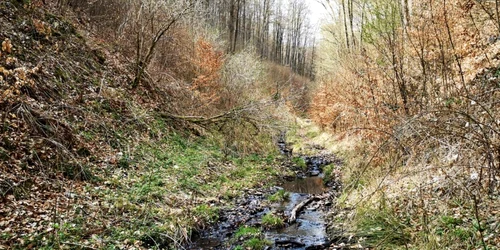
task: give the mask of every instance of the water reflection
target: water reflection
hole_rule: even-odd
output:
[[[314,194],[320,194],[324,192],[325,190],[323,183],[323,179],[320,177],[310,177],[302,179],[298,179],[284,183],[282,186],[286,191],[291,192],[299,193]]]

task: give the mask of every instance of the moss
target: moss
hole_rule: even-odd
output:
[[[335,165],[331,164],[324,166],[323,169],[324,177],[323,177],[325,182],[331,181],[335,176],[334,175]]]
[[[298,167],[303,170],[306,170],[307,169],[307,165],[304,159],[300,157],[294,157],[292,160],[293,163]]]

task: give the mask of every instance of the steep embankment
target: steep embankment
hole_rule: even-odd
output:
[[[500,67],[500,13],[499,1],[422,0],[408,1],[371,1],[369,8],[352,8],[352,0],[330,5],[333,13],[342,13],[332,16],[331,24],[325,25],[325,37],[319,49],[318,76],[321,85],[313,99],[310,110],[312,119],[337,137],[349,149],[341,151],[349,152],[343,172],[344,190],[340,204],[347,209],[345,233],[362,246],[384,249],[500,249],[499,201],[500,197]]]
[[[265,156],[250,154],[240,157],[232,150],[235,143],[221,149],[224,136],[252,134],[251,143],[263,149],[266,143],[271,143],[269,134],[259,134],[256,125],[240,126],[241,132],[227,133],[231,120],[214,119],[206,122],[218,122],[213,130],[203,124],[196,124],[168,114],[163,108],[172,104],[168,91],[147,84],[131,89],[129,84],[133,78],[127,66],[129,62],[109,45],[88,35],[82,27],[76,26],[64,17],[33,5],[22,6],[13,1],[1,1],[0,6],[0,39],[2,43],[0,58],[0,108],[2,125],[0,129],[0,248],[137,248],[177,246],[190,237],[191,233],[218,218],[218,208],[240,194],[246,188],[272,184],[275,176],[284,171],[276,162],[276,151],[271,151]],[[255,104],[245,109],[258,110]],[[240,116],[246,110],[238,110]]]

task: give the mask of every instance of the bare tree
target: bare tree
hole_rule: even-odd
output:
[[[150,0],[131,0],[131,6],[127,20],[127,23],[123,24],[128,28],[125,32],[134,34],[135,44],[135,54],[134,67],[135,75],[131,85],[134,88],[140,84],[149,65],[155,54],[155,52],[160,40],[166,35],[168,31],[194,7],[197,0],[176,1],[170,0],[166,1]]]

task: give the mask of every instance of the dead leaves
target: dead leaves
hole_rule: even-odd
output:
[[[13,46],[10,39],[8,38],[6,38],[2,43],[2,51],[10,54],[11,53],[12,53]],[[1,52],[0,55],[1,57]]]
[[[193,80],[193,85],[191,89],[204,105],[209,105],[218,101],[221,97],[221,93],[222,87],[220,81],[221,69],[224,63],[223,54],[215,49],[212,44],[205,40],[200,39],[196,46],[196,57],[193,63],[197,68],[197,75]]]
[[[33,24],[37,33],[41,36],[45,36],[43,37],[48,38],[52,35],[52,30],[50,26],[50,25],[43,21],[37,19],[33,19]]]
[[[22,98],[21,93],[21,89],[26,86],[34,86],[34,80],[28,77],[34,70],[28,70],[24,67],[16,68],[12,70],[8,70],[4,67],[0,66],[0,103],[14,103],[19,102]],[[13,65],[8,62],[17,62],[17,59],[8,57],[6,65]]]

